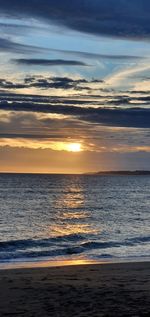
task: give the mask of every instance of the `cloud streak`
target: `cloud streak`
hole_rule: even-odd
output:
[[[18,43],[11,40],[10,39],[0,38],[0,51],[3,52],[8,52],[22,54],[37,53],[41,52],[41,53],[47,50],[47,49],[30,45]]]
[[[102,35],[123,38],[146,39],[150,37],[150,26],[149,22],[150,18],[150,2],[146,0],[109,0],[105,1],[93,0],[95,1],[87,0],[78,0],[74,1],[64,0],[44,0],[46,1],[39,0],[35,1],[31,0],[22,1],[18,0],[13,0],[13,5],[11,0],[0,0],[0,9],[1,13],[13,16],[36,17],[36,18],[45,19],[47,22],[54,23],[68,27],[68,28],[97,35]]]
[[[59,49],[49,48],[50,51],[56,53],[68,55],[71,55],[82,58],[95,59],[99,60],[102,59],[106,60],[119,61],[119,62],[125,60],[142,60],[148,58],[145,56],[131,55],[107,54],[103,54],[91,52],[80,51],[64,50]]]
[[[72,60],[56,59],[35,59],[31,58],[29,59],[12,59],[11,61],[20,65],[33,66],[91,66],[83,62],[79,61]]]

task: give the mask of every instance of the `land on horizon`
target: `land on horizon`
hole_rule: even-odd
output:
[[[150,171],[142,170],[137,170],[133,171],[127,170],[119,170],[117,171],[102,171],[90,173],[86,173],[89,175],[150,175]]]

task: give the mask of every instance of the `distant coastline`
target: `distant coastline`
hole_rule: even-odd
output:
[[[141,176],[144,175],[148,176],[146,175],[150,176],[150,171],[143,170],[127,171],[123,170],[121,171],[102,171],[96,172],[86,173],[86,175],[112,175],[116,176],[117,175],[137,175]]]

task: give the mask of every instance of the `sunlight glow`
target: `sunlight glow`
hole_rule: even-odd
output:
[[[71,152],[80,152],[81,150],[81,144],[79,143],[71,143],[67,145],[67,150]]]

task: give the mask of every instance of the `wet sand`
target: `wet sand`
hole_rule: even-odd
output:
[[[143,263],[125,263],[81,265],[71,266],[66,266],[47,268],[26,268],[18,269],[0,270],[0,317],[6,316],[33,317],[82,317],[106,317],[111,316],[115,317],[120,316],[150,316],[150,262]]]

